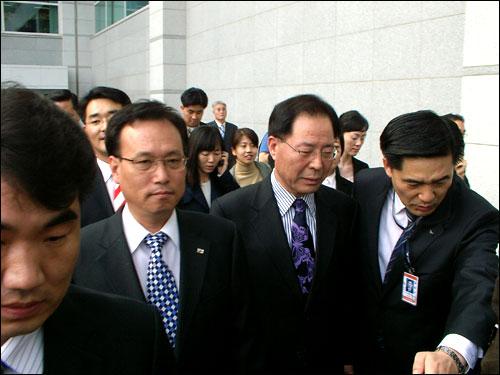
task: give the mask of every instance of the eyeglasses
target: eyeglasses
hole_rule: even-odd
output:
[[[329,161],[335,159],[337,155],[338,151],[334,148],[330,149],[328,148],[324,150],[320,151],[315,150],[313,151],[309,151],[299,150],[295,148],[289,144],[283,139],[279,139],[286,144],[296,152],[304,159],[311,159],[315,157],[319,152],[321,155],[322,160]]]
[[[170,171],[179,171],[185,169],[186,165],[188,159],[184,157],[173,157],[166,159],[152,159],[148,158],[134,159],[130,159],[122,157],[117,157],[121,160],[125,160],[131,162],[134,167],[139,171],[144,172],[151,172],[155,170],[160,161],[166,169]]]

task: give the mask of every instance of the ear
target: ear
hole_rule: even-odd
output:
[[[231,147],[231,152],[233,156],[236,156],[236,152],[234,148],[235,147]]]
[[[383,165],[386,173],[389,178],[392,178],[392,168],[389,163],[385,157],[383,157]]]
[[[276,160],[277,149],[278,147],[279,139],[273,136],[269,136],[268,139],[268,146],[269,152],[273,159]]]
[[[109,163],[112,175],[113,181],[118,184],[120,184],[120,175],[119,170],[120,162],[119,158],[118,158],[114,156],[109,156]]]
[[[185,108],[185,107],[181,105],[180,108],[182,112]]]

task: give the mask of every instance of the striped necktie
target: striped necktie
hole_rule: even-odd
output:
[[[408,218],[408,222],[407,226],[403,231],[400,236],[394,248],[387,266],[383,281],[384,285],[388,280],[388,276],[393,267],[395,262],[398,257],[402,257],[402,252],[406,253],[409,252],[409,244],[408,242],[411,235],[414,231],[419,218],[411,214],[407,209],[406,211]]]
[[[123,193],[122,194],[120,185],[117,184],[114,190],[113,207],[115,211],[115,212],[119,210],[121,206],[125,204],[125,199]]]

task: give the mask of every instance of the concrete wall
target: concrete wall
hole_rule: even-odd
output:
[[[92,53],[92,82],[91,87],[98,86],[108,86],[121,89],[129,95],[132,101],[149,97],[149,7],[146,6],[92,37],[90,41],[90,46]]]
[[[206,90],[210,103],[216,100],[226,101],[228,105],[228,121],[253,128],[261,137],[266,131],[268,118],[275,104],[293,95],[304,93],[316,93],[331,103],[339,115],[348,110],[357,109],[370,121],[370,127],[366,142],[358,156],[373,167],[382,165],[378,142],[381,131],[390,120],[400,114],[423,109],[431,109],[440,114],[451,112],[464,114],[469,122],[468,105],[473,107],[463,93],[464,86],[479,85],[479,81],[467,79],[469,73],[464,63],[464,46],[467,12],[472,12],[475,6],[466,2],[389,1],[350,1],[244,2],[188,1],[186,5],[187,15],[186,46],[186,87],[197,86]],[[483,175],[480,181],[473,153],[470,135],[466,152],[470,165],[471,184],[498,208],[498,167],[492,175]],[[497,133],[496,142],[489,137],[488,145],[478,139],[479,152],[498,157],[498,105],[487,108],[487,113],[494,112],[490,123],[496,122],[495,126],[481,122],[476,125],[482,134]],[[481,4],[488,11],[482,12],[491,22],[483,24],[480,34],[488,50],[494,42],[498,51],[498,3],[492,13],[491,4]],[[489,103],[498,98],[498,52],[497,62],[487,62],[496,65],[496,74],[490,75],[484,91]],[[210,106],[205,112],[204,121],[213,119]],[[476,18],[476,29],[481,23],[481,19]],[[485,37],[496,33],[496,38]],[[478,41],[473,37],[472,46]]]

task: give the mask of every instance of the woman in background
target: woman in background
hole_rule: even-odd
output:
[[[201,126],[192,132],[188,142],[186,184],[186,188],[183,198],[179,204],[179,208],[186,210],[208,213],[211,205],[212,201],[225,194],[238,188],[239,186],[229,172],[227,168],[228,164],[228,153],[222,150],[224,143],[222,138],[218,129],[214,127],[205,126]]]
[[[236,162],[230,172],[234,177],[237,183],[242,187],[261,181],[270,174],[272,169],[267,163],[261,162],[255,160],[258,152],[258,136],[252,129],[246,128],[242,128],[235,131],[232,140],[232,145],[231,150]]]
[[[339,164],[340,175],[349,181],[354,182],[354,177],[359,170],[369,168],[368,164],[359,160],[354,157],[358,154],[364,142],[369,126],[368,121],[357,111],[353,110],[344,113],[339,117],[340,125],[343,133],[344,141],[344,151]]]

